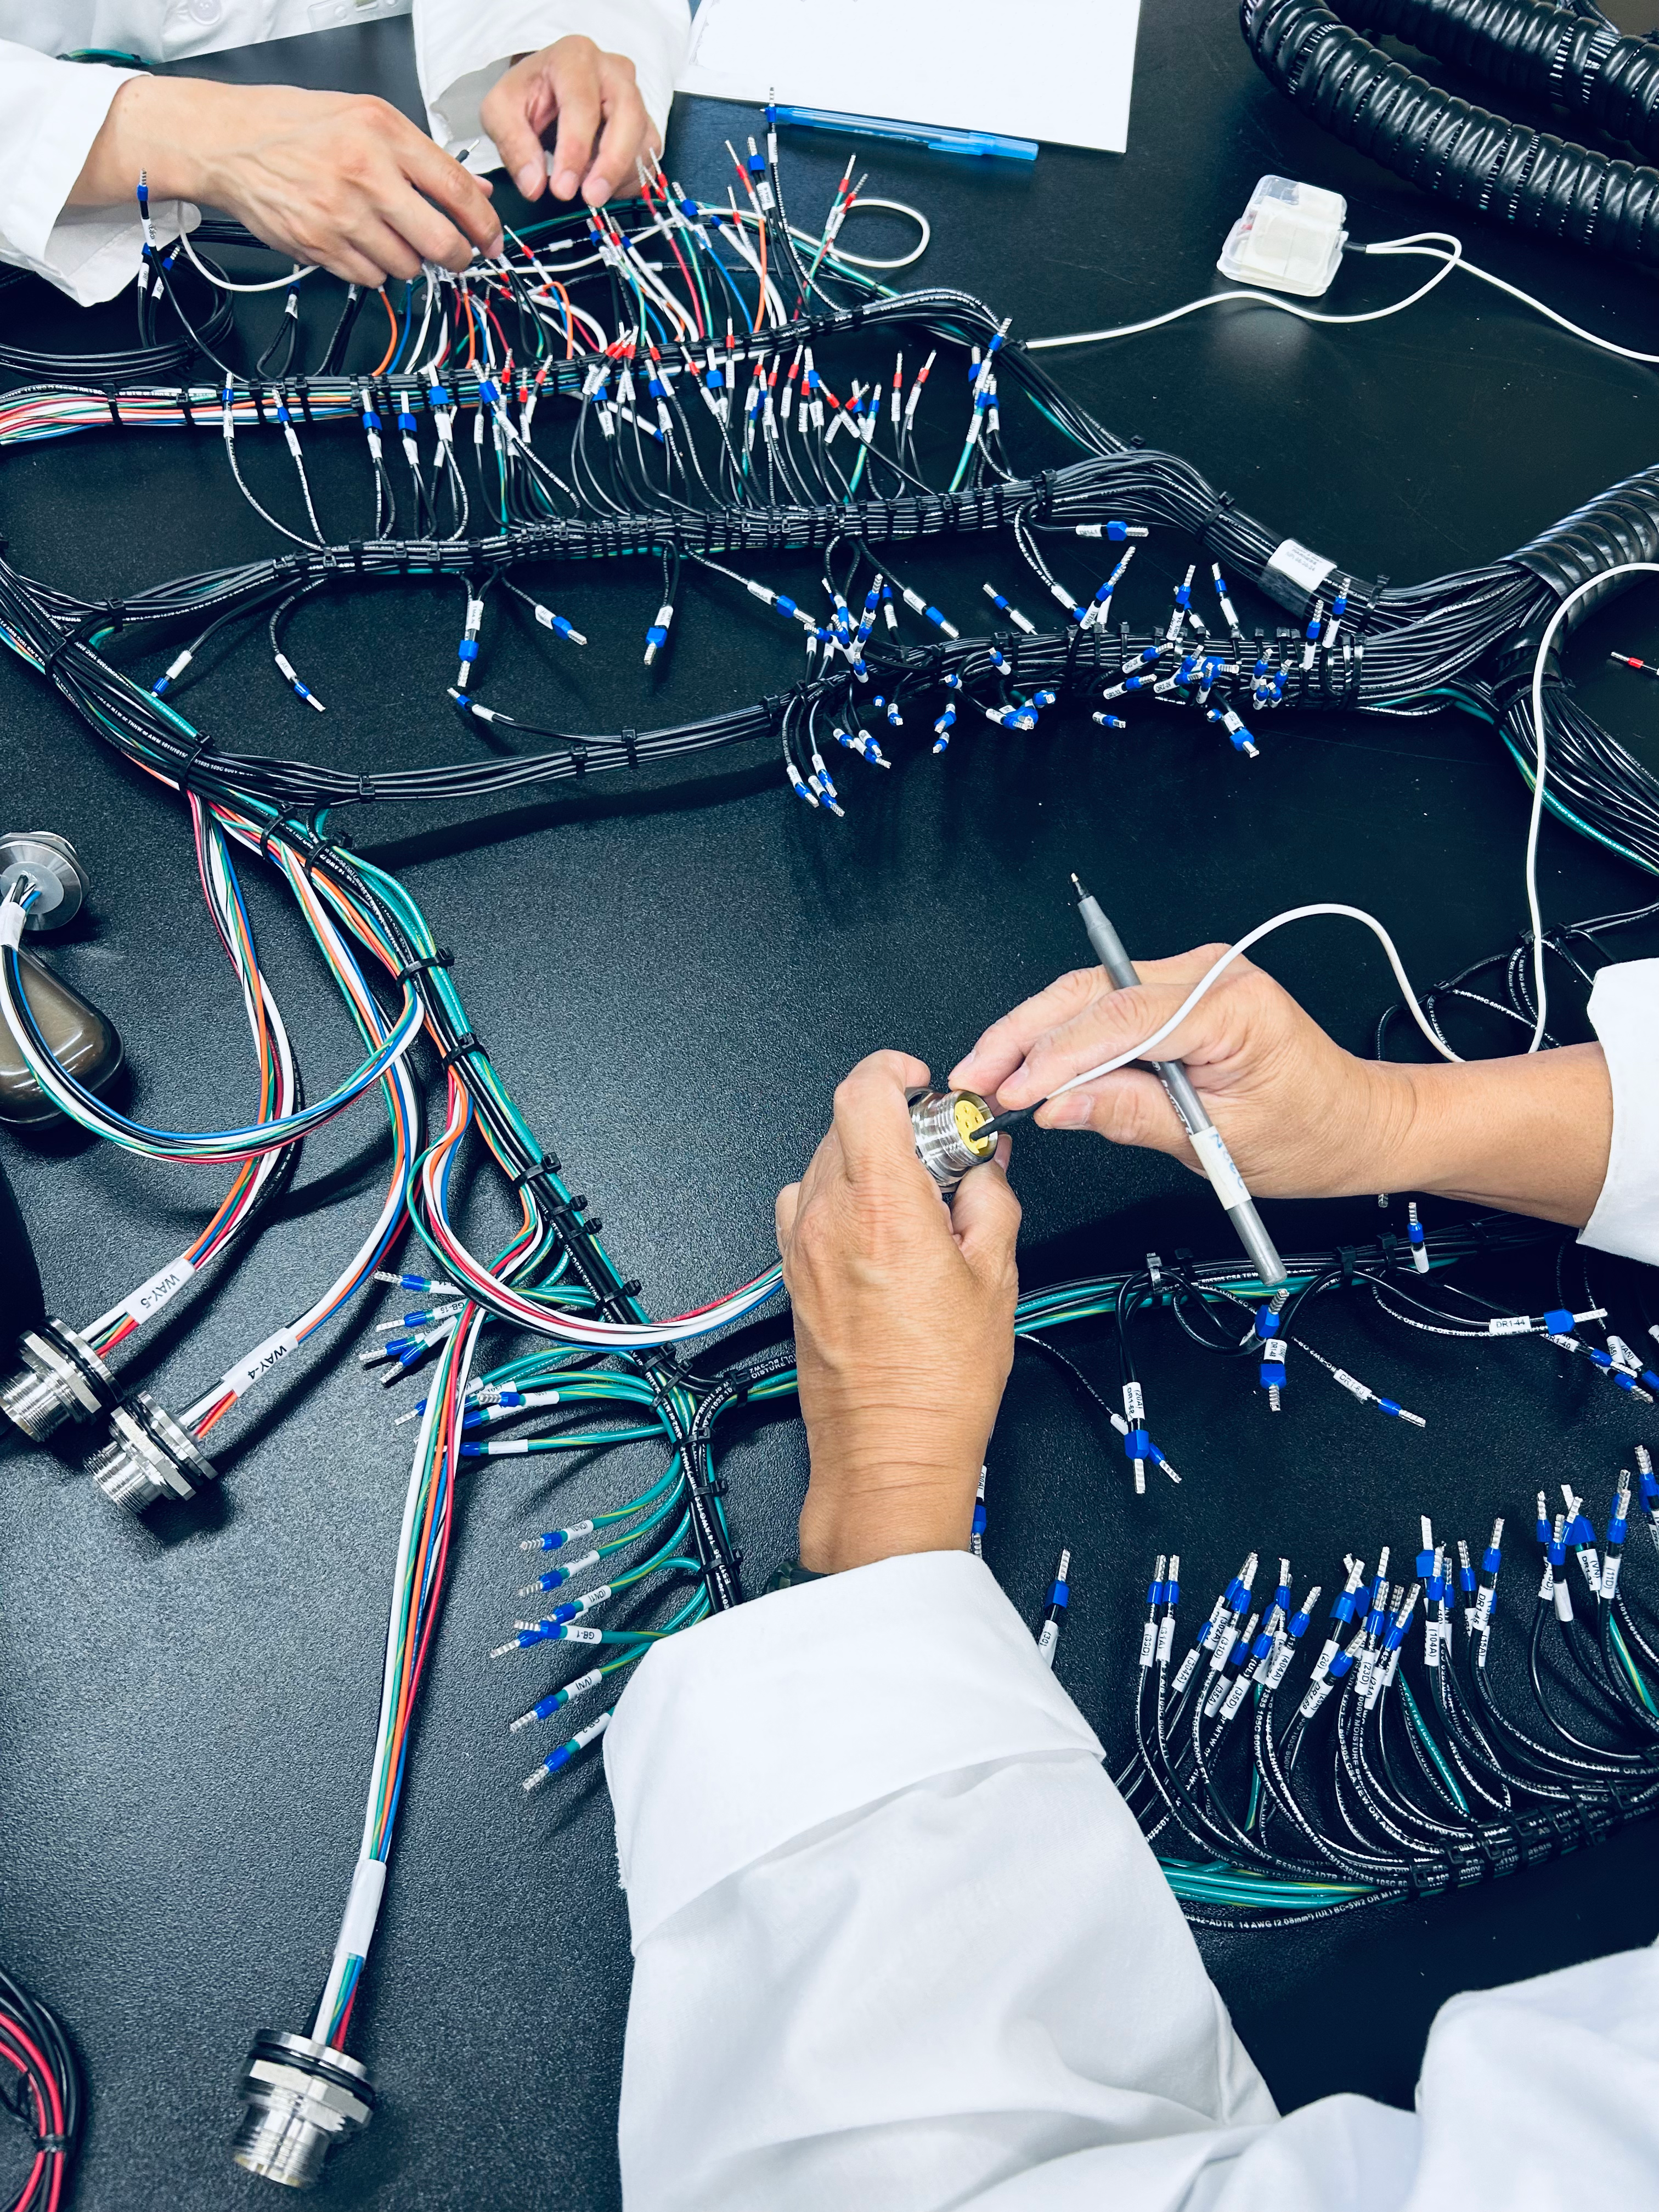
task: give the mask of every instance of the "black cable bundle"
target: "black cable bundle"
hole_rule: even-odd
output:
[[[1273,83],[1323,126],[1426,191],[1506,224],[1659,269],[1659,172],[1516,122],[1431,84],[1374,44],[1367,31],[1395,35],[1530,97],[1565,106],[1586,122],[1629,138],[1645,152],[1659,152],[1659,46],[1620,36],[1611,25],[1534,0],[1348,0],[1346,21],[1318,0],[1242,0],[1241,25],[1253,55]]]

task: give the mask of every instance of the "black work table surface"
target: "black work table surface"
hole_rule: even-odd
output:
[[[539,1139],[562,1155],[654,1312],[683,1310],[768,1261],[774,1198],[824,1123],[832,1087],[866,1051],[902,1046],[943,1069],[992,1018],[1086,954],[1066,893],[1076,867],[1099,893],[1133,952],[1231,939],[1282,907],[1341,899],[1379,915],[1425,984],[1512,940],[1522,927],[1527,790],[1484,726],[1456,716],[1261,718],[1262,759],[1237,759],[1199,715],[1144,710],[1103,734],[1082,710],[1026,740],[966,720],[935,760],[924,722],[896,737],[889,775],[838,762],[844,822],[810,813],[764,744],[694,769],[423,816],[411,808],[352,821],[350,839],[398,872],[453,948],[458,985]],[[76,1457],[0,1446],[0,1962],[62,2013],[91,2080],[81,2212],[253,2203],[265,2186],[232,2168],[233,2090],[253,2031],[307,2028],[339,1919],[360,1823],[416,1392],[365,1377],[368,1303],[224,1425],[219,1492],[152,1531],[106,1505]],[[519,1783],[542,1753],[506,1723],[550,1685],[532,1660],[491,1664],[514,1609],[520,1538],[575,1516],[646,1462],[483,1462],[467,1476],[442,1635],[422,1694],[379,1937],[353,2027],[382,2100],[368,2133],[331,2160],[327,2199],[342,2206],[593,2209],[617,2199],[613,2132],[629,1984],[611,1817],[595,1756],[527,1800]],[[1063,1541],[1073,1575],[1060,1672],[1117,1759],[1125,1750],[1145,1588],[1158,1551],[1178,1549],[1190,1612],[1250,1551],[1291,1557],[1298,1585],[1417,1543],[1418,1517],[1483,1541],[1492,1515],[1510,1517],[1512,1580],[1530,1575],[1531,1498],[1567,1479],[1602,1516],[1637,1412],[1536,1340],[1479,1350],[1398,1328],[1333,1297],[1309,1319],[1328,1353],[1427,1416],[1425,1431],[1376,1419],[1304,1363],[1275,1419],[1246,1365],[1212,1361],[1164,1320],[1139,1324],[1137,1342],[1154,1432],[1187,1479],[1135,1500],[1116,1443],[1060,1375],[1021,1358],[992,1447],[987,1559],[1032,1620]],[[1595,352],[1462,276],[1395,320],[1324,331],[1247,307],[1047,364],[1109,427],[1192,460],[1244,507],[1362,574],[1423,580],[1498,557],[1655,454],[1652,372]],[[1429,202],[1321,135],[1261,79],[1224,0],[1163,0],[1143,22],[1125,158],[1045,149],[1034,166],[948,161],[876,143],[859,149],[871,191],[916,204],[934,224],[917,279],[964,287],[1030,337],[1152,315],[1212,289],[1215,255],[1260,175],[1276,171],[1345,191],[1360,240],[1447,228],[1484,264],[1626,345],[1652,348],[1651,281],[1571,252],[1529,246]],[[1408,2105],[1426,2029],[1452,1994],[1651,1939],[1659,1925],[1650,1829],[1486,1890],[1203,1947],[1240,2031],[1283,2106],[1346,2089]],[[0,653],[7,817],[74,840],[93,879],[88,912],[50,957],[120,1024],[132,1066],[129,1109],[174,1127],[215,1127],[246,1108],[246,1045],[179,806],[117,761],[37,678]],[[329,711],[313,716],[273,674],[259,634],[218,660],[184,703],[230,750],[427,763],[473,744],[445,700],[463,605],[459,584],[326,598],[297,623],[289,648]],[[24,572],[91,598],[264,555],[273,541],[228,484],[218,434],[113,431],[13,451],[0,464],[0,526]],[[556,601],[592,641],[584,654],[501,619],[487,639],[484,692],[567,729],[647,728],[781,689],[799,668],[787,624],[693,586],[659,670],[640,665],[655,563],[561,572]],[[308,1149],[295,1187],[253,1247],[142,1341],[124,1370],[175,1408],[308,1298],[354,1246],[376,1200],[378,1109],[334,1122]],[[219,1186],[213,1173],[166,1168],[70,1136],[0,1145],[32,1233],[49,1307],[75,1322],[180,1249]],[[1015,1176],[1027,1286],[1137,1262],[1148,1249],[1231,1252],[1208,1189],[1166,1160],[1024,1133]],[[783,1413],[744,1417],[723,1469],[750,1589],[790,1551],[805,1472],[799,1425]],[[1281,935],[1263,960],[1347,1046],[1364,1050],[1393,990],[1375,942],[1334,921]],[[313,1087],[337,1079],[356,1040],[290,910],[252,862],[243,870],[274,983]],[[377,90],[412,106],[406,24],[325,35],[196,66]],[[1652,654],[1659,626],[1637,599],[1597,616],[1569,657],[1590,709],[1651,757],[1650,693],[1605,665],[1608,646]],[[1596,915],[1642,902],[1644,879],[1547,820],[1540,868],[1547,917]],[[1042,613],[1011,544],[982,540],[909,563],[964,629],[984,629],[986,578]],[[724,142],[758,127],[734,109],[687,101],[675,111],[667,167],[690,191],[724,195]],[[1373,1202],[1267,1207],[1285,1249],[1375,1235]],[[792,210],[817,223],[848,149],[805,132],[786,141]],[[1319,308],[1346,313],[1403,295],[1425,264],[1348,259]],[[86,319],[27,288],[37,341],[130,343],[130,307]],[[1195,549],[1146,548],[1121,609],[1152,622]],[[319,499],[363,503],[361,444],[313,434]],[[900,253],[915,232],[901,218],[854,216],[846,242]],[[1115,1389],[1105,1337],[1074,1331],[1066,1347]],[[304,295],[313,359],[338,289]],[[1547,1252],[1515,1290],[1535,1311],[1549,1290]]]

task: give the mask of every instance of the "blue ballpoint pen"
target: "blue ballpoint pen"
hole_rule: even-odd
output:
[[[1001,135],[865,117],[860,115],[777,104],[775,111],[779,123],[921,146],[931,151],[1030,161],[1037,157],[1039,142]]]

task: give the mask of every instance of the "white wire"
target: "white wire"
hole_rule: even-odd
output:
[[[1277,295],[1255,289],[1238,289],[1215,293],[1145,321],[1106,330],[1025,341],[1027,350],[1043,350],[1143,333],[1213,306],[1243,301],[1268,306],[1305,322],[1331,325],[1357,325],[1382,319],[1402,311],[1425,296],[1455,268],[1507,295],[1583,342],[1619,358],[1643,365],[1659,366],[1659,355],[1626,348],[1578,326],[1545,303],[1466,259],[1459,240],[1450,234],[1423,233],[1358,247],[1367,256],[1429,258],[1442,264],[1437,275],[1404,299],[1379,309],[1351,315],[1324,314],[1298,307]],[[1452,249],[1443,254],[1434,250],[1438,244]]]
[[[1545,303],[1459,256],[1456,263],[1463,272],[1514,298],[1566,331],[1594,347],[1622,359],[1644,365],[1659,366],[1659,355],[1627,349],[1577,325]],[[1428,248],[1417,246],[1414,240],[1389,241],[1362,249],[1368,254],[1386,255],[1410,251],[1426,254]],[[1441,234],[1424,234],[1425,239]]]
[[[1462,242],[1450,234],[1423,233],[1364,249],[1367,252],[1407,252],[1430,240],[1444,243],[1452,249],[1448,256],[1432,256],[1443,263],[1437,273],[1406,298],[1374,311],[1337,316],[1297,307],[1274,293],[1247,289],[1215,293],[1139,323],[1103,330],[1024,341],[1026,351],[1050,349],[1140,334],[1213,307],[1240,301],[1261,303],[1310,324],[1346,325],[1373,322],[1401,312],[1432,291],[1462,261]]]
[[[905,269],[921,258],[931,241],[931,225],[923,212],[911,206],[886,198],[860,195],[848,204],[847,215],[859,209],[878,209],[899,214],[916,222],[920,229],[919,242],[909,253],[896,258],[880,258],[851,254],[839,245],[839,233],[833,251],[836,258],[853,267],[886,271]]]
[[[1234,961],[1268,935],[1288,924],[1307,918],[1330,916],[1356,920],[1370,928],[1382,945],[1407,1008],[1421,1031],[1442,1058],[1461,1064],[1462,1058],[1438,1036],[1418,1000],[1392,938],[1383,925],[1367,911],[1343,903],[1319,902],[1287,909],[1254,928],[1232,945],[1209,969],[1172,1016],[1153,1033],[1113,1058],[1071,1078],[1048,1095],[1056,1097],[1121,1069],[1133,1061],[1146,1057],[1183,1022]]]
[[[197,255],[191,243],[189,232],[181,228],[178,240],[187,258],[209,283],[219,289],[236,294],[258,294],[282,289],[298,283],[316,271],[319,264],[295,265],[287,276],[257,283],[234,283],[209,270]]]

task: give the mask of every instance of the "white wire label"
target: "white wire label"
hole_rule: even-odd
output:
[[[285,1328],[268,1338],[222,1377],[222,1387],[238,1399],[296,1348],[298,1340],[291,1330]]]
[[[1190,1140],[1201,1166],[1225,1209],[1231,1210],[1250,1203],[1250,1194],[1228,1151],[1219,1131],[1212,1127],[1195,1133]]]
[[[1334,570],[1335,564],[1294,539],[1285,539],[1273,550],[1258,579],[1259,586],[1267,596],[1292,613],[1304,615],[1308,603]]]
[[[135,1324],[142,1323],[161,1310],[185,1285],[196,1270],[187,1258],[181,1255],[134,1290],[125,1306],[125,1313]]]

